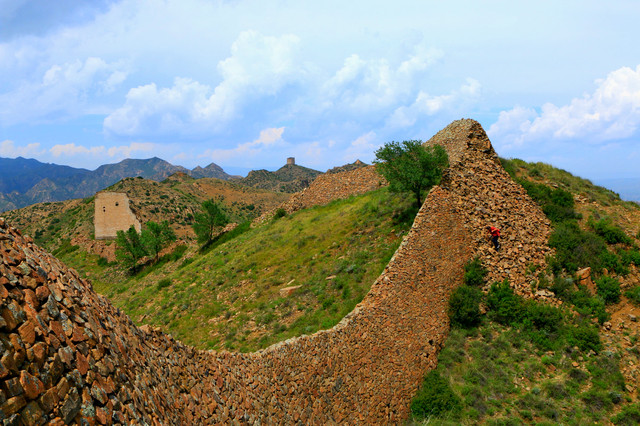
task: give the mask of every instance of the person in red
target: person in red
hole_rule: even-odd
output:
[[[487,230],[489,233],[492,241],[497,252],[500,248],[500,244],[499,240],[500,236],[500,231],[498,228],[491,226],[487,226]]]

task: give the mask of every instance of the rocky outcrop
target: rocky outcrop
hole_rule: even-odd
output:
[[[492,267],[492,278],[509,277],[518,288],[522,288],[528,262],[543,262],[543,250],[537,239],[523,240],[530,233],[544,235],[545,230],[523,223],[542,213],[518,186],[502,171],[480,125],[470,120],[454,123],[452,147],[460,151],[440,186],[432,188],[404,241],[362,302],[333,329],[291,339],[252,354],[198,351],[151,327],[136,327],[129,318],[92,290],[91,285],[0,219],[0,341],[3,350],[0,360],[0,418],[10,424],[76,423],[91,424],[218,424],[222,423],[305,424],[380,424],[401,423],[408,417],[410,400],[426,371],[433,368],[448,331],[447,307],[450,293],[461,283],[464,263],[477,253]],[[486,221],[499,222],[506,237],[500,254],[491,253],[482,233]],[[516,201],[507,200],[513,196],[521,197]],[[524,259],[508,258],[516,254]]]

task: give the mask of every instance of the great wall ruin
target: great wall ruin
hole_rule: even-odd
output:
[[[519,292],[531,291],[526,276],[531,265],[544,266],[550,224],[540,209],[502,168],[482,127],[473,120],[458,120],[434,136],[428,143],[440,143],[447,148],[452,162],[440,185],[431,189],[408,235],[362,302],[334,328],[283,342],[250,354],[195,350],[148,326],[136,327],[131,319],[94,291],[90,284],[0,218],[0,327],[3,352],[0,361],[0,419],[9,424],[183,424],[258,423],[295,424],[401,424],[409,414],[409,404],[425,373],[436,366],[438,353],[449,330],[447,311],[449,293],[461,283],[464,263],[477,254],[489,268],[492,280],[508,279]],[[493,222],[503,229],[504,249],[496,254],[484,239],[484,226]],[[306,192],[305,199],[313,199],[313,184]]]
[[[94,229],[95,239],[111,239],[116,237],[118,231],[126,231],[132,225],[139,233],[141,229],[140,222],[130,207],[129,199],[126,193],[102,191],[95,194],[94,207]]]

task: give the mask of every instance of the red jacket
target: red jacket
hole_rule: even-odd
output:
[[[489,229],[489,231],[492,237],[499,237],[500,235],[500,231],[499,229],[492,226]]]

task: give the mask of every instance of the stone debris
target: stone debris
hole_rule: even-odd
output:
[[[303,286],[299,285],[295,285],[297,286],[293,286],[285,287],[279,290],[279,294],[283,297],[287,297],[291,295],[297,290]]]
[[[432,188],[403,242],[361,303],[335,327],[310,336],[296,337],[251,354],[196,350],[149,326],[136,327],[131,319],[92,289],[91,284],[0,219],[0,418],[6,424],[80,424],[99,425],[122,424],[400,424],[408,419],[410,401],[427,371],[434,368],[449,329],[447,312],[449,295],[461,282],[465,263],[477,254],[489,269],[491,281],[508,278],[519,293],[531,292],[526,279],[532,265],[542,268],[549,250],[544,244],[551,227],[541,211],[502,169],[481,126],[473,120],[459,120],[431,139],[444,141],[453,161],[441,185]],[[320,177],[290,204],[291,211],[383,185],[372,167]],[[503,232],[502,250],[496,253],[484,236],[486,224],[498,226]],[[352,180],[343,185],[345,176]]]

